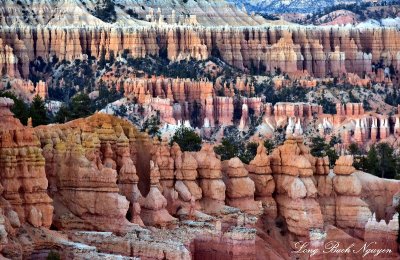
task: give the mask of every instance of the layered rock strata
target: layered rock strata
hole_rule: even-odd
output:
[[[200,202],[201,206],[205,213],[218,213],[221,209],[225,203],[225,198],[226,186],[222,179],[222,169],[221,162],[216,156],[214,152],[212,147],[208,144],[204,144],[199,152],[195,153],[194,156],[197,162],[198,166],[199,181],[203,194],[202,198]]]
[[[245,212],[253,215],[257,215],[262,212],[260,203],[256,202],[254,199],[255,185],[253,181],[249,178],[248,173],[244,165],[239,158],[236,157],[229,160],[222,162],[223,179],[225,183],[226,187],[226,199],[227,205],[235,207]]]
[[[342,156],[335,162],[334,172],[336,175],[333,179],[333,184],[334,190],[337,195],[336,200],[336,225],[344,230],[351,235],[363,239],[364,236],[365,226],[372,214],[367,204],[360,198],[362,189],[361,181],[353,174],[356,170],[353,166],[353,160],[352,156]]]
[[[309,229],[323,229],[323,218],[321,210],[317,201],[317,190],[313,180],[313,165],[315,165],[315,158],[311,156],[308,148],[303,143],[302,138],[290,138],[281,146],[274,150],[271,156],[271,164],[275,182],[277,195],[275,197],[280,215],[285,220],[288,230],[299,239],[309,239]]]
[[[329,160],[328,156],[323,158],[317,158],[315,168],[316,166],[316,170],[314,176],[317,189],[318,193],[318,200],[324,220],[325,224],[335,225],[335,200],[333,186],[333,174],[330,174],[329,164]]]
[[[400,34],[395,28],[386,27],[374,28],[319,27],[285,26],[235,28],[231,27],[213,28],[183,26],[163,27],[118,27],[114,26],[92,27],[79,27],[63,28],[47,26],[37,27],[5,27],[0,31],[1,49],[0,71],[11,76],[20,76],[26,78],[29,72],[29,62],[40,56],[46,60],[55,55],[60,59],[71,60],[82,57],[84,55],[100,57],[102,50],[121,55],[125,49],[129,50],[131,55],[136,58],[148,55],[158,55],[165,52],[169,60],[180,60],[189,58],[200,59],[206,59],[217,52],[227,63],[242,69],[254,67],[261,71],[274,71],[279,69],[290,74],[300,71],[305,71],[318,77],[323,77],[329,73],[338,76],[345,72],[351,72],[359,74],[370,71],[372,63],[378,63],[382,57],[387,64],[397,67],[398,63],[397,57],[400,50],[399,42]]]
[[[23,223],[27,222],[36,227],[50,227],[53,215],[53,209],[52,200],[47,193],[48,183],[45,170],[45,159],[42,154],[40,143],[32,128],[23,128],[19,121],[14,119],[8,108],[12,106],[13,100],[6,98],[0,98],[0,107],[1,123],[6,128],[2,128],[0,132],[0,157],[1,189],[4,197],[10,205],[11,209],[17,213],[15,221]]]
[[[277,206],[273,196],[272,196],[275,190],[275,183],[272,174],[272,170],[270,166],[270,160],[265,147],[261,141],[257,149],[257,153],[255,157],[249,164],[247,168],[250,177],[255,184],[255,191],[254,195],[256,201],[261,201],[263,206],[264,212],[269,218],[274,219],[277,217]]]
[[[150,160],[150,190],[146,197],[141,201],[142,210],[141,211],[141,217],[146,225],[151,226],[159,226],[164,227],[172,224],[177,220],[171,216],[166,209],[167,205],[167,200],[162,194],[159,188],[160,183],[159,182],[161,175],[157,164]]]

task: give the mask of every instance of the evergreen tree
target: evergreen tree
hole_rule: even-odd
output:
[[[179,145],[182,151],[199,151],[201,148],[202,140],[200,136],[193,130],[189,128],[181,126],[175,133],[171,140],[171,144],[175,142]]]
[[[221,160],[228,160],[239,155],[240,146],[233,142],[229,139],[227,138],[223,138],[221,142],[221,145],[214,147],[214,149],[215,153],[221,156]]]
[[[32,119],[32,124],[33,126],[44,125],[48,123],[47,111],[43,99],[38,95],[36,95],[33,100],[31,105],[30,108],[29,114]]]
[[[362,159],[362,169],[373,175],[378,175],[379,173],[379,166],[380,164],[377,150],[375,146],[376,145],[373,145],[368,152],[367,157]]]
[[[378,155],[380,159],[379,162],[379,176],[382,178],[387,178],[391,179],[395,178],[397,170],[397,161],[394,155],[394,149],[387,143],[379,143],[376,148]]]
[[[214,147],[214,152],[221,156],[221,160],[228,160],[232,158],[237,157],[244,163],[248,164],[252,160],[253,160],[257,152],[258,144],[253,142],[246,143],[240,138],[232,138],[232,136],[229,136],[222,139],[221,145]]]
[[[360,150],[359,146],[355,143],[351,143],[348,148],[349,153],[354,156],[356,155],[360,155]]]
[[[319,137],[316,137],[312,138],[311,142],[312,142],[310,146],[311,150],[310,151],[312,155],[318,157],[322,157],[326,155],[325,152],[325,140],[321,137],[317,136]]]
[[[247,142],[246,148],[243,153],[239,155],[239,159],[243,162],[247,164],[249,164],[251,160],[253,160],[257,153],[258,144],[254,142],[249,142],[248,144]]]
[[[106,22],[111,23],[115,22],[116,20],[116,13],[114,3],[112,0],[99,0],[97,3],[94,14],[96,17]]]
[[[268,154],[271,154],[274,148],[275,148],[275,144],[270,139],[266,139],[264,142],[264,145],[268,152]]]
[[[91,101],[88,95],[84,93],[80,93],[76,95],[72,98],[72,99],[70,107],[71,113],[71,119],[74,119],[86,117],[92,114],[91,105]]]
[[[320,157],[328,156],[331,168],[334,165],[339,156],[337,154],[333,146],[338,140],[336,139],[330,143],[326,143],[324,139],[323,138],[318,136],[311,139],[311,143],[312,142],[310,146],[311,150],[310,151],[313,156]]]
[[[386,178],[390,179],[399,178],[400,169],[399,158],[396,156],[395,151],[392,146],[387,143],[380,143],[371,147],[366,156],[361,158],[359,164],[353,165],[358,169],[362,170],[371,174],[382,178]]]
[[[156,114],[157,115],[153,115],[145,120],[141,129],[142,132],[147,132],[150,136],[154,137],[156,136],[160,138],[161,135],[160,130],[160,114],[158,110]]]
[[[115,112],[117,116],[123,117],[127,116],[127,110],[126,106],[122,104]]]
[[[70,120],[71,118],[71,114],[70,110],[66,105],[62,105],[59,110],[56,114],[54,120],[55,123],[64,123]]]

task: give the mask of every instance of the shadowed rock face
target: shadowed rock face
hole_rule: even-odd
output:
[[[262,255],[270,257],[285,257],[294,249],[296,241],[310,241],[313,248],[321,248],[324,242],[332,240],[358,244],[380,238],[379,247],[388,247],[394,252],[387,257],[398,258],[395,239],[398,229],[398,219],[394,209],[400,189],[399,181],[386,181],[354,170],[352,156],[341,156],[330,174],[328,158],[314,158],[300,137],[291,137],[268,156],[263,144],[259,144],[256,157],[247,166],[237,158],[221,162],[216,156],[210,144],[204,144],[200,152],[182,152],[177,144],[171,146],[165,141],[151,140],[145,133],[140,133],[127,121],[104,114],[98,114],[61,125],[42,126],[35,128],[25,127],[13,118],[9,108],[12,103],[9,99],[0,98],[0,125],[7,124],[0,132],[0,172],[1,176],[0,219],[0,254],[9,257],[45,255],[53,248],[61,252],[63,257],[100,257],[103,253],[126,256],[175,259],[196,259],[229,255],[236,259],[256,259],[256,246]]]
[[[317,77],[321,77],[331,74],[338,76],[346,72],[356,73],[360,75],[364,72],[369,73],[371,69],[371,62],[379,62],[382,56],[387,66],[391,64],[397,69],[400,49],[400,32],[394,28],[307,27],[297,26],[283,26],[236,28],[228,27],[224,28],[179,26],[167,27],[108,27],[64,28],[47,26],[35,28],[31,27],[17,27],[1,28],[0,33],[0,51],[1,55],[0,66],[2,74],[7,74],[11,76],[27,78],[29,71],[29,62],[40,56],[46,60],[55,55],[61,60],[70,60],[81,58],[83,54],[99,58],[102,50],[108,52],[113,51],[115,55],[120,54],[127,48],[133,57],[143,57],[147,55],[157,55],[165,49],[169,60],[173,61],[191,58],[202,60],[211,56],[212,51],[220,53],[221,58],[229,64],[241,69],[255,67],[267,71],[273,71],[278,68],[289,74],[293,74],[305,71]]]

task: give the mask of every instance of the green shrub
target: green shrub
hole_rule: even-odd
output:
[[[55,251],[51,250],[48,255],[46,259],[47,260],[61,260],[61,257],[59,253]]]
[[[111,0],[99,0],[97,3],[97,5],[93,14],[93,15],[102,20],[109,23],[112,23],[116,21],[116,14],[114,2]]]
[[[175,142],[179,145],[182,151],[199,151],[201,148],[202,140],[200,136],[193,130],[189,128],[182,126],[175,133],[171,140],[171,144]]]

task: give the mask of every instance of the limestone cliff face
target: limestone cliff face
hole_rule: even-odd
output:
[[[147,55],[158,55],[166,53],[168,58],[173,61],[191,58],[202,60],[214,55],[219,56],[228,63],[242,69],[257,68],[261,71],[273,71],[277,69],[289,73],[305,71],[315,76],[321,77],[331,73],[337,76],[344,72],[353,72],[359,74],[370,71],[372,62],[378,62],[382,57],[386,64],[393,64],[397,69],[400,49],[400,32],[394,28],[372,28],[322,27],[284,26],[236,28],[230,27],[204,27],[176,26],[145,26],[125,27],[109,26],[87,27],[61,27],[49,26],[27,27],[5,27],[0,30],[0,65],[1,73],[17,76],[27,77],[29,72],[29,62],[39,56],[45,59],[55,55],[60,59],[72,60],[80,57],[84,54],[98,58],[103,49],[108,53],[112,51],[116,54],[121,54],[126,48],[133,57],[143,57]]]

